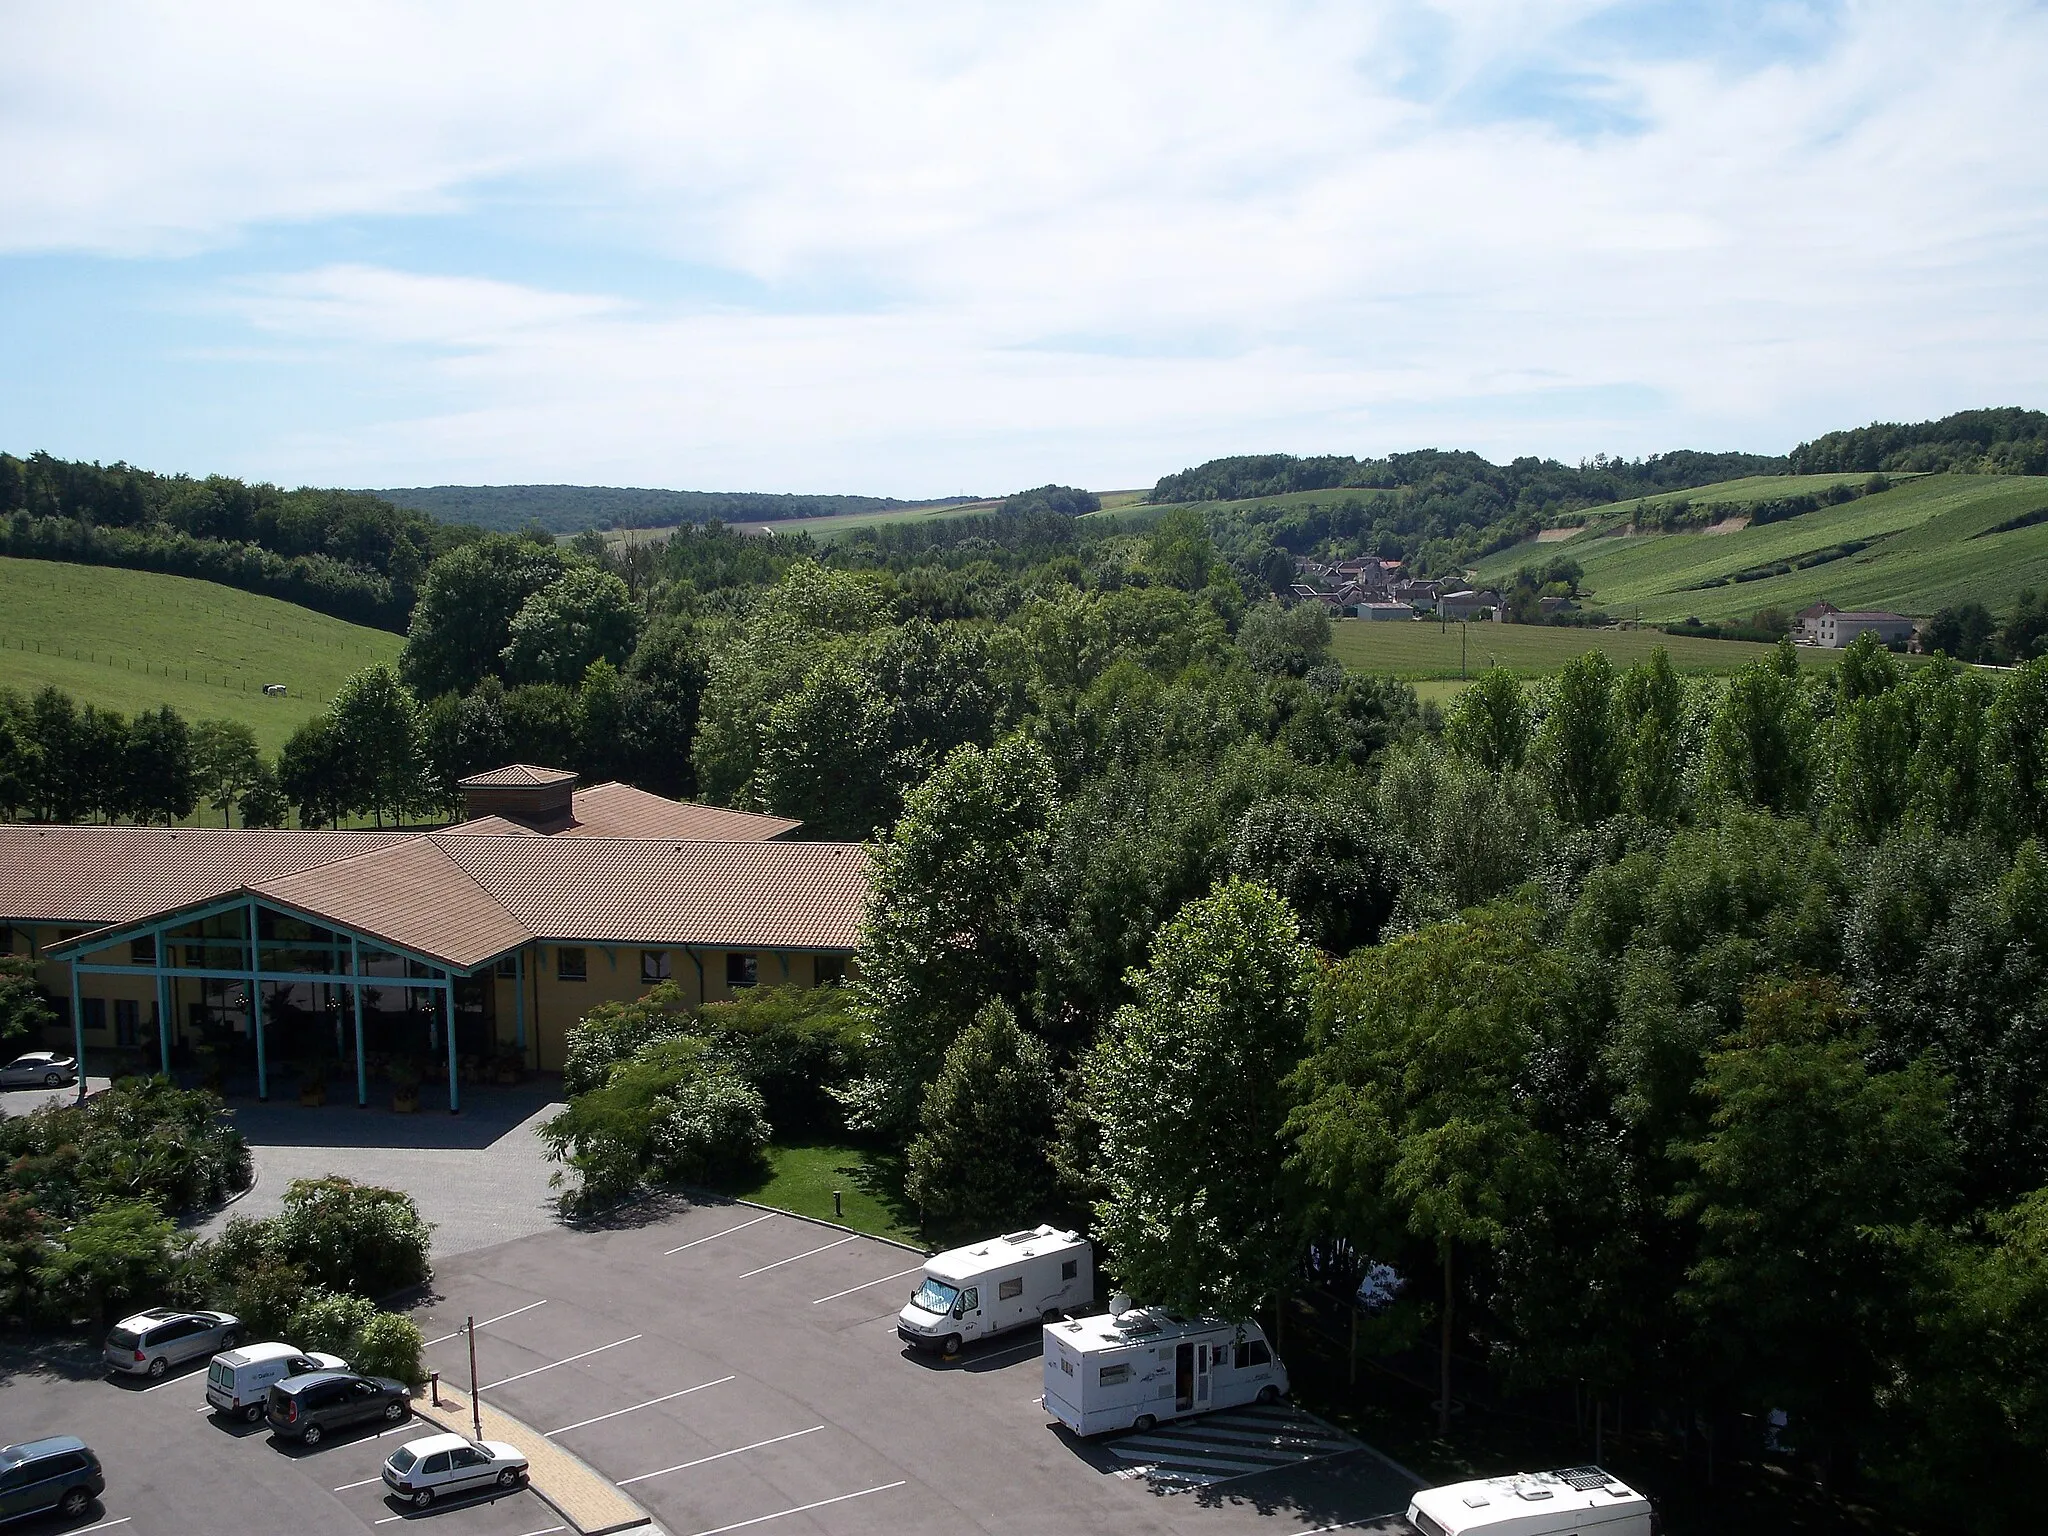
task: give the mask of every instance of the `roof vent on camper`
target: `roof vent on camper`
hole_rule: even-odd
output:
[[[1004,1234],[1001,1240],[1014,1245],[1019,1245],[1027,1243],[1038,1237],[1041,1233],[1035,1229]]]
[[[1585,1466],[1560,1470],[1552,1475],[1575,1491],[1586,1492],[1604,1488],[1617,1480],[1598,1467]]]

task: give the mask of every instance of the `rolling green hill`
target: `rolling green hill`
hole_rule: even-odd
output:
[[[1600,534],[1599,526],[1635,502],[1588,512],[1590,530],[1559,542],[1525,543],[1491,556],[1474,568],[1482,580],[1505,580],[1520,566],[1567,555],[1581,565],[1589,599],[1620,617],[1638,610],[1645,621],[1733,619],[1767,608],[1794,611],[1824,597],[1842,607],[1884,608],[1926,616],[1944,606],[1974,599],[1997,611],[2009,607],[2021,589],[2048,587],[2048,478],[1942,474],[1905,481],[1884,492],[1765,525],[1723,533]],[[1694,503],[1759,500],[1838,481],[1840,475],[1729,482],[1684,493]]]
[[[57,562],[0,558],[0,685],[26,693],[52,684],[83,702],[128,713],[169,703],[190,721],[206,718],[240,719],[252,725],[264,750],[274,751],[301,722],[318,712],[348,675],[377,661],[395,661],[402,642],[398,635],[334,619],[282,601],[191,578]],[[262,687],[278,682],[290,690],[284,698],[265,697]]]
[[[1589,628],[1484,623],[1439,625],[1434,622],[1376,622],[1348,619],[1334,625],[1331,654],[1351,670],[1389,674],[1413,681],[1468,678],[1495,664],[1527,677],[1549,675],[1587,650],[1603,650],[1618,669],[1647,658],[1654,649],[1663,646],[1677,671],[1693,673],[1726,673],[1773,651],[1769,645],[1666,634],[1653,629]],[[1799,660],[1807,667],[1829,667],[1839,662],[1841,652],[1802,647]]]

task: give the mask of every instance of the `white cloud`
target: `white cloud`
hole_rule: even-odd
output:
[[[447,216],[505,194],[552,210],[566,245],[726,274],[749,298],[685,302],[593,276],[511,283],[486,247],[453,276],[364,261],[249,274],[226,302],[269,337],[324,347],[373,381],[380,366],[433,380],[443,408],[339,435],[315,418],[269,449],[269,472],[365,481],[467,476],[933,490],[1044,477],[1143,480],[1188,458],[1261,446],[1387,449],[1430,436],[1497,452],[1784,445],[1807,430],[2041,394],[2048,243],[2048,121],[2037,107],[2048,16],[2026,5],[1850,4],[1815,45],[1762,68],[1688,50],[1681,35],[1634,56],[1588,37],[1589,0],[1467,0],[1445,5],[800,6],[764,3],[690,6],[16,9],[0,59],[0,248],[157,258],[221,249],[280,225]],[[1552,77],[1642,126],[1616,133],[1525,110],[1500,80]]]

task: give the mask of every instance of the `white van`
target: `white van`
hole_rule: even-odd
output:
[[[954,1355],[967,1342],[1056,1317],[1093,1301],[1092,1246],[1077,1234],[1043,1225],[934,1255],[926,1261],[922,1281],[898,1316],[897,1335],[912,1346]]]
[[[1463,1482],[1416,1493],[1405,1515],[1420,1536],[1603,1536],[1657,1536],[1659,1521],[1649,1499],[1597,1467],[1584,1467]]]
[[[302,1351],[277,1341],[242,1346],[213,1356],[207,1371],[206,1401],[218,1412],[253,1423],[263,1418],[268,1388],[287,1377],[322,1370],[348,1370],[346,1362],[331,1354]]]
[[[1077,1434],[1092,1435],[1129,1428],[1146,1431],[1163,1421],[1251,1403],[1272,1404],[1290,1389],[1285,1367],[1256,1323],[1186,1318],[1155,1307],[1047,1324],[1044,1328],[1044,1408]]]

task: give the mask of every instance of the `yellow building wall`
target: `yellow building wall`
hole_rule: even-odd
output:
[[[112,1047],[117,1039],[114,1003],[118,1000],[134,1001],[138,1006],[137,1046],[150,1049],[157,1039],[156,1012],[157,994],[154,976],[146,974],[124,975],[88,974],[79,976],[81,998],[104,1000],[104,1023],[85,1031],[87,1047]],[[56,1048],[68,1048],[74,1039],[70,1007],[71,974],[68,960],[44,960],[35,967],[36,983],[57,1000],[59,1021],[43,1044]],[[12,927],[8,946],[12,953],[41,957],[51,946],[80,930],[54,925],[16,926]],[[80,964],[129,965],[130,947],[125,941],[106,949],[79,956]]]

